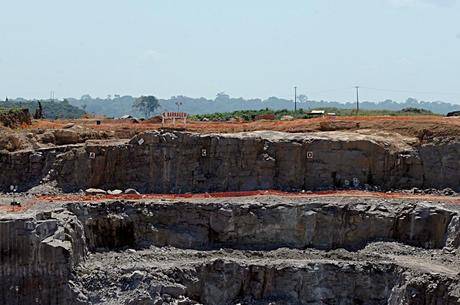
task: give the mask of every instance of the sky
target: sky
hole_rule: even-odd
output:
[[[85,0],[73,1],[51,0],[0,0],[0,97],[48,98],[53,90],[56,98],[77,97],[86,94],[102,97],[115,94],[136,96],[150,94],[163,98],[178,95],[197,97],[213,97],[220,91],[235,97],[262,98],[273,96],[292,98],[295,85],[300,94],[306,94],[310,99],[346,102],[354,100],[354,86],[361,86],[360,94],[362,100],[379,101],[388,98],[401,101],[409,97],[425,100],[441,100],[460,104],[460,0],[218,0]]]

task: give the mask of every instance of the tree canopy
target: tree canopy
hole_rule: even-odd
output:
[[[159,100],[154,96],[142,96],[140,97],[135,99],[134,103],[133,104],[133,109],[134,109],[144,114],[147,118],[151,116],[151,114],[155,113],[156,109],[160,108]]]
[[[71,105],[67,99],[60,101],[40,101],[42,105],[42,117],[49,119],[62,119],[66,118],[73,119],[82,117],[85,113],[85,111],[78,107]],[[0,101],[0,108],[11,109],[19,109],[24,108],[28,108],[30,113],[35,113],[39,106],[38,101],[30,101],[22,99],[15,100]]]

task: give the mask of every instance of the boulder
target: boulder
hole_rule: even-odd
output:
[[[47,131],[45,132],[39,136],[39,141],[45,144],[50,143],[55,143],[56,139],[54,133],[49,131]]]
[[[130,188],[127,189],[123,192],[126,194],[131,194],[140,195],[140,193],[134,189]]]
[[[104,195],[108,193],[105,190],[93,188],[88,188],[90,189],[86,189],[85,192],[86,195]]]
[[[66,129],[58,129],[54,131],[55,141],[56,144],[59,145],[75,144],[81,142],[81,141],[80,137],[78,133],[72,130]]]
[[[123,191],[119,190],[109,190],[107,193],[110,195],[119,195],[123,193]]]

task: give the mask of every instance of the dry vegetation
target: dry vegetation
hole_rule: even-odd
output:
[[[265,120],[248,122],[215,122],[189,121],[186,126],[181,123],[176,124],[176,128],[184,129],[189,131],[207,133],[227,133],[264,130],[269,130],[289,132],[300,132],[367,129],[390,132],[395,132],[405,136],[419,137],[422,135],[432,137],[448,137],[460,135],[460,118],[456,117],[451,118],[436,116],[388,116],[348,117],[344,116],[335,118],[329,117],[309,119],[298,119],[290,121],[269,121]],[[35,121],[30,128],[36,129],[37,128],[47,129],[52,128],[61,128],[70,122],[74,122],[79,125],[100,130],[113,131],[122,138],[129,137],[138,132],[142,131],[162,128],[161,123],[153,123],[146,121],[135,123],[129,120],[121,120],[101,119],[101,125],[96,124],[97,119],[82,119],[80,120],[66,120],[46,121],[48,120]],[[166,128],[173,128],[172,123],[168,122]]]

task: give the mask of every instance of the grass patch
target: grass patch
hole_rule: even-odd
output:
[[[296,118],[307,119],[317,117],[309,114],[310,110],[300,109],[296,111],[286,110],[288,109],[278,110],[273,110],[266,108],[268,109],[256,110],[251,110],[228,112],[197,115],[191,116],[191,119],[198,120],[208,119],[214,121],[228,121],[231,119],[240,118],[246,121],[251,121],[262,115],[274,115],[277,120],[278,120],[287,115]],[[360,110],[358,116],[409,116],[432,115],[437,115],[432,112],[424,109],[412,108],[406,108],[399,111],[383,110]],[[314,110],[323,110],[327,113],[334,113],[338,116],[357,116],[355,109],[325,108],[320,109],[311,109]]]

